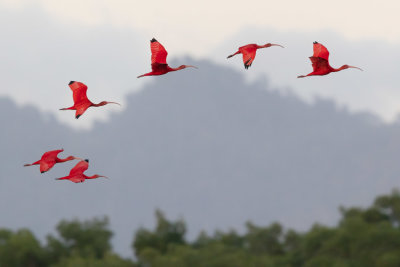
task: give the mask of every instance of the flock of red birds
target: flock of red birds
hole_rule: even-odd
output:
[[[70,171],[69,175],[55,180],[68,180],[77,183],[83,182],[87,179],[93,179],[101,177],[108,178],[105,176],[99,175],[87,176],[83,173],[89,168],[89,159],[84,160],[78,157],[70,156],[64,159],[58,158],[58,154],[64,151],[64,149],[45,152],[42,156],[41,159],[31,164],[25,164],[24,166],[40,165],[40,172],[43,173],[51,169],[55,164],[69,161],[77,159],[79,161]],[[329,52],[325,46],[317,42],[313,42],[313,56],[309,57],[312,63],[313,71],[306,75],[297,76],[300,78],[317,75],[320,76],[350,68],[362,69],[353,66],[345,65],[336,69],[330,66],[329,61]],[[154,38],[150,41],[151,55],[151,65],[152,71],[137,77],[163,75],[169,72],[177,71],[188,67],[197,68],[191,65],[182,65],[176,68],[171,68],[168,64],[166,59],[168,54],[165,48]],[[114,102],[103,101],[97,104],[95,104],[88,99],[86,93],[88,89],[86,85],[80,82],[72,81],[68,84],[73,93],[73,97],[74,105],[68,108],[63,108],[59,110],[75,110],[75,118],[77,119],[84,114],[89,107],[99,107],[108,104],[121,104]],[[240,47],[237,52],[227,57],[230,58],[238,54],[242,54],[245,69],[248,69],[252,64],[255,58],[257,49],[266,48],[273,46],[279,46],[283,48],[282,45],[268,43],[264,45],[250,44]]]

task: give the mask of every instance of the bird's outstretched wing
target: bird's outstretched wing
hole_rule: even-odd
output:
[[[244,48],[243,50],[242,48],[243,62],[246,69],[247,69],[251,66],[253,61],[254,61],[256,54],[256,49],[250,48]]]
[[[41,173],[46,172],[52,168],[55,165],[57,156],[57,155],[65,150],[62,149],[60,150],[56,150],[45,152],[42,157],[40,161],[40,171]]]
[[[46,152],[42,155],[42,159],[55,159],[59,153],[63,152],[65,150],[61,149],[59,150],[55,150]]]
[[[88,161],[84,160],[79,162],[72,168],[70,172],[70,176],[80,175],[87,170],[89,166]]]
[[[324,71],[324,70],[329,68],[329,64],[327,60],[323,58],[319,57],[309,57],[312,63],[313,71],[313,72],[317,72]]]
[[[87,92],[88,87],[84,84],[80,82],[72,81],[68,84],[69,86],[73,92],[73,97],[74,103],[84,102],[89,101],[86,94]]]
[[[313,45],[313,53],[314,51],[313,57],[319,57],[324,59],[328,61],[329,59],[329,52],[326,47],[321,44],[317,42],[314,42]]]
[[[167,64],[166,59],[168,54],[164,47],[154,38],[150,41],[150,43],[152,56],[151,57],[151,63],[154,64],[156,63],[161,64]]]

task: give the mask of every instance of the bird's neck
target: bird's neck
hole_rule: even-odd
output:
[[[174,68],[168,67],[168,71],[170,72],[173,71],[177,71],[185,68],[187,67],[183,65],[181,66],[180,66],[176,68]]]
[[[106,105],[108,103],[105,101],[103,101],[97,104],[94,104],[93,102],[92,106],[97,107]]]
[[[96,175],[88,176],[84,175],[85,179],[93,179],[98,178],[98,175]]]
[[[59,163],[60,163],[72,160],[75,158],[73,157],[68,157],[64,159],[58,158],[56,158],[56,162]]]
[[[334,68],[332,68],[332,72],[337,72],[348,68],[348,67],[344,65],[342,66],[341,67],[336,69]]]
[[[264,44],[266,45],[260,45],[262,46],[257,45],[257,49],[270,47],[270,45],[268,44]]]

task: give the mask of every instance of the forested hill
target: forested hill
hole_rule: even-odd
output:
[[[49,115],[40,113],[34,108],[18,107],[8,99],[0,99],[1,145],[0,200],[0,226],[15,228],[27,226],[41,236],[49,232],[60,219],[78,217],[83,219],[106,214],[112,220],[111,228],[115,231],[114,247],[124,255],[130,255],[129,245],[132,237],[132,229],[153,223],[153,210],[158,207],[174,216],[184,216],[191,228],[188,236],[201,230],[226,229],[230,227],[241,229],[246,219],[262,225],[279,220],[283,225],[304,230],[316,221],[332,225],[339,219],[338,205],[368,205],[376,195],[386,193],[399,184],[400,132],[398,125],[384,125],[371,114],[351,114],[344,109],[338,109],[330,100],[318,100],[312,105],[306,104],[289,94],[283,95],[274,91],[265,83],[247,83],[243,74],[208,62],[185,59],[185,63],[197,65],[199,70],[189,69],[159,77],[146,77],[150,82],[138,93],[128,95],[124,112],[112,115],[107,123],[96,123],[91,131],[74,131],[58,123]],[[41,175],[36,167],[23,168],[23,164],[38,160],[43,152],[64,147],[63,156],[74,155],[90,159],[88,174],[100,174],[109,176],[111,180],[91,180],[79,185],[53,179],[66,175],[74,163],[70,162],[57,165],[49,172]],[[103,107],[87,112],[102,112]]]

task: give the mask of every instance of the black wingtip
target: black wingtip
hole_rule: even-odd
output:
[[[78,115],[77,114],[76,119],[80,119],[78,118],[82,115]]]
[[[246,70],[247,69],[252,65],[248,63],[251,61],[250,60],[251,59],[247,60],[244,64]]]
[[[74,81],[70,81],[68,85],[70,85],[76,82]]]
[[[45,171],[41,171],[42,175]]]
[[[89,163],[89,159],[85,159],[85,161]]]
[[[318,44],[318,42],[316,41],[314,41],[313,44]]]
[[[156,42],[158,41],[154,38],[152,38],[151,41],[151,43]]]

